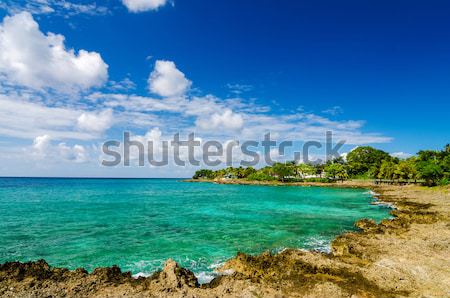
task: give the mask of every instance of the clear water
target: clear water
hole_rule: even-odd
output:
[[[0,178],[0,263],[13,260],[26,261],[43,258],[52,265],[72,268],[83,267],[90,270],[100,266],[118,265],[134,274],[149,274],[160,268],[166,259],[172,258],[193,271],[204,281],[211,277],[216,266],[240,251],[254,254],[269,250],[280,250],[284,248],[301,248],[327,250],[332,239],[342,232],[354,229],[353,223],[360,218],[370,218],[378,220],[388,217],[389,208],[370,205],[371,195],[367,190],[308,187],[286,187],[223,185],[204,183],[188,183],[173,179],[82,179]]]

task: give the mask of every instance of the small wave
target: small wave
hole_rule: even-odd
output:
[[[374,205],[375,205],[388,208],[392,209],[396,209],[395,208],[394,204],[386,202],[381,202],[377,200],[376,200],[371,203]]]
[[[210,265],[207,267],[210,269],[215,270],[221,267],[225,264],[225,261],[215,261]]]
[[[141,277],[145,277],[145,278],[150,276],[151,274],[146,273],[142,272],[140,272],[131,276],[136,279],[137,279]]]
[[[380,196],[380,194],[373,191],[371,190],[367,190],[369,191],[364,192],[364,194],[370,195],[374,197]]]
[[[204,258],[195,259],[191,259],[187,257],[178,258],[180,265],[190,269],[194,274],[197,278],[200,284],[208,283],[213,279],[219,275],[224,273],[220,273],[216,270],[225,264],[226,258],[216,260],[209,264],[209,262]],[[138,273],[132,275],[133,278],[137,279],[141,277],[148,277],[158,270],[162,269],[164,265],[165,260],[140,260],[132,263],[128,265],[126,269],[133,271]]]
[[[202,284],[208,283],[214,279],[218,274],[213,272],[209,272],[201,271],[203,272],[194,273],[194,274],[197,278],[199,283]]]
[[[220,275],[230,275],[234,273],[234,269],[228,269],[220,272],[220,273],[216,270],[221,267],[225,264],[225,261],[221,260],[217,260],[207,267],[212,271],[203,271],[196,273],[194,273],[198,280],[200,284],[208,283],[214,279],[216,277]]]
[[[311,237],[307,238],[305,242],[305,246],[309,249],[311,249],[326,253],[330,253],[331,251],[331,243],[329,238],[323,237],[318,236],[316,237]]]

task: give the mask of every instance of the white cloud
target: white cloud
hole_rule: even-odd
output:
[[[75,3],[65,0],[37,0],[40,1],[48,1],[51,9],[56,12],[66,15],[77,15],[82,14],[95,16],[102,15],[106,15],[110,13],[109,9],[105,6],[100,6],[96,4],[96,2],[87,3],[81,4],[83,3]]]
[[[9,0],[5,0],[0,3],[0,9],[4,9],[11,14],[15,14],[24,11],[29,12],[34,15],[43,14],[54,14],[65,17],[79,15],[87,15],[96,16],[109,14],[110,10],[105,6],[97,5],[94,1],[89,3],[76,3],[66,0],[29,0],[25,1]]]
[[[13,83],[36,89],[52,88],[64,92],[80,90],[102,85],[108,78],[108,66],[97,52],[89,52],[85,50],[79,50],[77,54],[73,49],[66,49],[64,45],[64,36],[58,34],[41,32],[38,24],[29,12],[24,12],[11,16],[5,17],[0,25],[0,73],[6,76],[7,80]]]
[[[54,139],[73,139],[84,140],[97,139],[101,130],[105,130],[110,122],[110,111],[98,112],[87,112],[77,109],[66,107],[49,107],[42,104],[30,102],[23,96],[9,96],[0,94],[0,135],[25,139],[33,139],[37,136],[48,135]],[[83,114],[90,115],[83,118],[81,124],[84,130],[79,129],[80,118]],[[98,123],[92,120],[100,119]],[[90,126],[94,128],[89,131]]]
[[[113,121],[112,116],[113,115],[112,110],[109,109],[104,111],[96,113],[94,112],[87,112],[83,113],[78,117],[77,122],[77,126],[81,129],[85,131],[93,132],[101,134],[112,126]]]
[[[203,130],[216,130],[218,129],[228,131],[238,131],[243,127],[244,123],[243,117],[239,114],[234,113],[231,109],[225,109],[224,113],[213,113],[210,117],[204,118],[202,117],[196,120],[196,125]]]
[[[389,154],[393,157],[396,157],[400,159],[406,159],[413,156],[413,154],[402,152],[396,152]]]
[[[238,95],[242,94],[242,93],[250,91],[254,88],[252,85],[240,84],[227,84],[228,89],[229,87],[230,92],[235,94]]]
[[[165,97],[180,96],[185,94],[189,89],[192,84],[192,82],[185,77],[184,73],[177,69],[175,63],[171,61],[157,60],[153,71],[150,75],[148,81],[148,87],[150,91],[158,95]]]
[[[109,88],[114,91],[117,92],[124,92],[132,90],[136,88],[136,84],[129,78],[127,77],[120,81],[114,81],[112,80],[108,82]]]
[[[334,106],[330,108],[322,111],[322,113],[327,114],[334,116],[339,115],[337,114],[342,114],[343,112],[343,111],[342,107],[338,106]]]
[[[33,157],[39,160],[45,160],[46,162],[65,161],[70,161],[78,163],[88,162],[89,158],[88,153],[84,146],[77,144],[73,146],[68,146],[66,143],[62,142],[57,145],[53,145],[51,141],[51,137],[48,135],[43,135],[37,137],[34,139],[31,152]]]
[[[42,135],[44,136],[39,136],[34,139],[32,147],[35,150],[34,153],[39,156],[45,156],[50,145],[50,140],[51,140],[49,135]]]
[[[302,112],[279,114],[270,113],[270,109],[242,99],[224,100],[211,95],[200,97],[171,97],[160,99],[142,96],[119,94],[105,94],[97,93],[90,96],[92,100],[107,107],[126,111],[117,116],[118,120],[127,115],[133,115],[126,124],[133,123],[139,127],[139,123],[148,127],[150,121],[152,125],[163,127],[169,132],[177,131],[181,132],[192,131],[196,128],[200,129],[203,137],[219,136],[238,137],[242,139],[260,139],[269,131],[274,138],[304,141],[311,140],[325,142],[326,131],[333,131],[333,141],[345,140],[346,144],[355,144],[353,145],[390,142],[391,138],[375,133],[369,133],[363,132],[364,121],[348,120],[335,120],[310,113]]]
[[[134,12],[134,13],[152,10],[155,10],[165,5],[168,1],[166,0],[122,0],[122,2],[127,8],[130,12]]]
[[[83,163],[88,161],[89,160],[87,151],[86,150],[84,146],[80,145],[77,144],[71,147],[66,145],[65,143],[59,143],[57,147],[61,157],[66,160],[72,161],[78,163]]]

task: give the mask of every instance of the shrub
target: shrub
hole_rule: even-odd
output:
[[[276,180],[276,178],[272,176],[266,174],[262,172],[258,171],[258,172],[253,173],[248,176],[247,178],[248,180],[259,181],[271,181]]]
[[[305,181],[303,182],[313,182],[328,183],[332,181],[333,180],[331,180],[327,178],[308,178],[303,180]]]
[[[442,178],[439,182],[438,184],[441,186],[445,186],[450,184],[450,180],[447,178]]]
[[[304,180],[305,179],[294,177],[296,178],[294,178],[288,177],[290,178],[286,178],[285,177],[284,182],[303,182]]]
[[[213,179],[215,178],[215,174],[214,171],[206,169],[202,169],[197,171],[196,171],[193,177],[193,179]]]

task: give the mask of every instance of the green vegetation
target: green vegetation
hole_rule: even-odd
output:
[[[193,179],[212,179],[216,178],[215,172],[211,170],[207,169],[202,169],[197,171],[196,171],[193,177]]]
[[[387,153],[381,150],[376,149],[368,146],[358,147],[347,154],[347,166],[348,174],[351,176],[359,175],[369,173],[369,175],[375,177],[378,173],[378,169],[380,169],[381,164],[383,160],[392,160],[393,158]]]
[[[326,165],[324,169],[325,172],[327,177],[332,178],[336,180],[343,180],[348,178],[348,174],[345,165],[338,163],[330,163]]]
[[[419,151],[416,156],[401,160],[401,159],[390,156],[387,152],[367,146],[357,148],[348,153],[346,160],[340,157],[324,164],[298,164],[294,162],[278,163],[259,169],[241,167],[237,168],[230,167],[215,171],[203,169],[196,172],[192,179],[244,179],[252,181],[259,181],[304,182],[320,182],[341,181],[351,178],[379,179],[392,182],[421,182],[427,186],[440,185],[448,185],[450,181],[450,145],[446,145],[442,151],[428,150]]]

